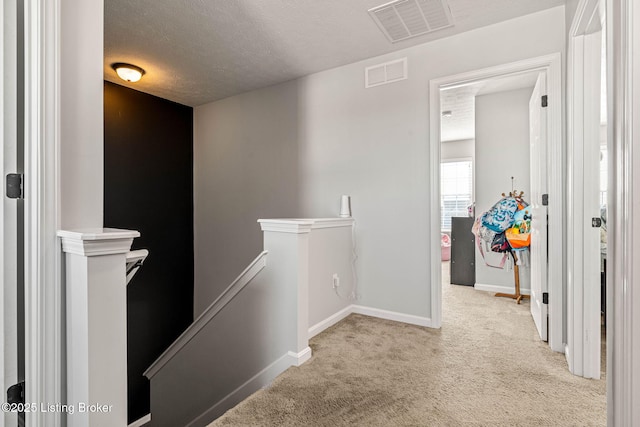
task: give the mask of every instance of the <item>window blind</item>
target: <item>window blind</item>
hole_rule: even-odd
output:
[[[445,231],[451,230],[451,218],[461,216],[465,217],[468,216],[467,208],[472,202],[473,183],[472,160],[465,160],[463,161],[454,161],[441,163],[441,229]]]

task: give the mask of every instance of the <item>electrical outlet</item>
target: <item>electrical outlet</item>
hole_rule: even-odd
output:
[[[337,273],[334,273],[332,278],[333,288],[335,289],[340,286],[340,281],[339,277]]]

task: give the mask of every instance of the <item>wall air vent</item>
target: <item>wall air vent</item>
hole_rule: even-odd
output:
[[[392,43],[438,30],[453,26],[453,19],[448,5],[446,0],[396,0],[389,3],[373,8],[368,11],[371,16],[383,32]]]
[[[404,58],[392,61],[365,68],[365,87],[368,88],[380,85],[394,82],[407,79],[407,58]]]

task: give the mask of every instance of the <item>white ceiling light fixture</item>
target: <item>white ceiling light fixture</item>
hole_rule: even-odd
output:
[[[131,64],[123,63],[115,63],[111,66],[116,72],[119,77],[123,80],[129,82],[136,82],[140,80],[145,73],[145,70],[137,66]]]
[[[382,31],[392,43],[396,42],[453,26],[453,20],[450,9],[446,0],[396,0],[373,8],[368,11],[370,15]]]

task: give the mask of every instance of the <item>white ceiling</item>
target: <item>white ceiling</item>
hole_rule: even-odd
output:
[[[454,88],[441,90],[441,111],[451,111],[451,117],[441,117],[441,141],[445,142],[470,139],[475,139],[475,96],[500,92],[534,87],[538,76],[537,71],[515,75],[485,80]]]
[[[368,14],[368,9],[383,4],[384,0],[105,0],[104,76],[107,80],[187,105],[196,106],[258,88],[286,81],[323,70],[354,62],[461,32],[564,4],[563,0],[448,0],[455,26],[393,44],[389,42]],[[131,85],[118,79],[110,65],[116,62],[129,62],[144,68],[147,73],[140,82]]]

